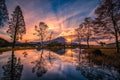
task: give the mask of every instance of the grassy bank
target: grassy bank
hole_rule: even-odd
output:
[[[15,46],[15,50],[20,50],[31,49],[35,49],[35,47],[33,46],[22,47],[20,46]],[[3,52],[12,50],[12,47],[0,47],[0,52]]]
[[[113,68],[118,69],[116,70],[120,72],[120,53],[116,53],[116,49],[105,49],[101,48],[103,49],[100,48],[98,49],[85,49],[85,52],[89,53],[88,54],[88,56],[87,56],[89,60],[89,62],[97,65],[109,67],[107,68]]]
[[[88,53],[88,56],[87,56],[91,63],[93,63],[97,65],[107,66],[114,67],[120,71],[120,53],[116,53],[116,51],[115,47],[98,47],[100,46],[94,47],[96,46],[88,48],[85,46],[80,47],[86,50],[84,50],[84,53]],[[53,51],[63,49],[64,48],[65,49],[69,49],[67,48],[71,49],[72,48],[73,49],[77,47],[69,46],[53,46],[49,47],[47,46],[42,48],[47,48]],[[32,46],[21,46],[23,47],[19,46],[15,46],[15,50],[20,50],[31,49],[35,49],[38,47]],[[0,50],[0,52],[9,51],[13,48],[9,47],[1,47]]]
[[[107,47],[99,46],[91,46],[88,48],[87,46],[83,46],[81,48],[83,49],[87,49],[85,50],[90,51],[96,49],[96,48],[101,50],[106,53],[110,53],[115,51],[115,47],[113,46],[105,46]],[[60,49],[66,48],[69,49],[79,48],[81,47],[79,46],[43,46],[45,47],[40,47],[44,49],[44,48],[48,48],[54,50],[52,49],[57,49],[55,50]],[[30,49],[34,49],[39,47],[37,46],[15,46],[15,50],[19,50]],[[11,47],[0,47],[0,51],[4,52],[2,51],[8,51],[12,49]]]

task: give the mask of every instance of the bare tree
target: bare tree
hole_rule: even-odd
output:
[[[50,42],[51,43],[52,38],[53,40],[53,36],[54,32],[52,31],[51,31],[49,36],[48,39]]]
[[[101,32],[104,32],[104,34],[110,34],[115,37],[116,47],[117,53],[119,53],[119,44],[118,40],[119,42],[118,38],[120,34],[120,0],[101,0],[101,2],[99,6],[95,11],[95,13],[97,17],[95,21],[97,22],[95,22],[98,27],[101,27]]]
[[[83,25],[85,29],[84,36],[85,34],[86,40],[88,47],[89,49],[89,41],[91,37],[93,34],[93,27],[92,29],[93,26],[92,21],[93,21],[91,17],[87,17],[83,20],[85,21],[80,25]]]
[[[81,42],[84,37],[84,33],[85,29],[83,26],[84,25],[78,25],[80,26],[76,29],[75,30],[78,41],[79,42],[80,48],[81,50]]]
[[[7,32],[10,36],[13,42],[12,47],[12,60],[11,67],[12,67],[11,71],[12,75],[11,73],[12,80],[14,80],[13,75],[14,77],[14,69],[13,68],[14,64],[13,66],[14,60],[14,50],[15,44],[17,40],[22,39],[23,34],[27,33],[26,32],[25,23],[21,8],[19,7],[21,6],[17,6],[14,11],[12,15],[12,19],[11,17],[9,24],[9,30],[8,28]]]
[[[37,35],[39,38],[41,42],[41,46],[43,47],[43,42],[46,38],[46,32],[48,27],[47,24],[43,23],[45,22],[41,22],[40,21],[39,26],[35,26],[35,31],[38,32],[34,34]]]
[[[0,27],[3,26],[4,26],[5,22],[7,22],[9,18],[8,15],[7,6],[6,8],[5,0],[0,0]]]

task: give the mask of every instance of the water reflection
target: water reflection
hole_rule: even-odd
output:
[[[52,64],[52,59],[54,59],[54,58],[51,53],[51,51],[49,51],[48,54],[49,54],[48,59],[50,64],[52,65],[53,63]]]
[[[60,55],[64,55],[66,52],[66,50],[64,49],[49,49],[49,50],[54,52]]]
[[[21,64],[21,60],[19,57],[18,60],[16,56],[13,57],[15,58],[10,57],[9,59],[8,57],[8,60],[6,64],[2,66],[2,68],[4,72],[3,71],[3,75],[1,79],[2,80],[21,80],[22,71],[23,69],[23,65]],[[11,68],[12,70],[14,72],[11,72]],[[14,66],[12,68],[11,64],[12,65]],[[12,63],[12,59],[14,62]]]
[[[115,67],[111,65],[107,66],[108,64],[107,62],[103,61],[101,62],[95,59],[96,58],[100,57],[101,58],[105,58],[105,56],[95,56],[91,54],[84,52],[84,49],[81,49],[77,48],[75,49],[62,49],[61,51],[59,50],[53,50],[51,51],[47,49],[35,50],[37,49],[27,50],[21,50],[15,51],[14,62],[14,77],[15,79],[13,80],[120,80],[120,74],[118,68]],[[4,53],[0,55],[0,64],[4,66],[1,67],[0,65],[0,75],[2,74],[1,80],[12,80],[10,79],[11,75],[10,73],[11,63],[11,58],[8,58],[12,55],[9,55],[10,51],[6,52],[2,52]],[[24,68],[23,70],[23,66],[24,64]],[[18,57],[20,58],[17,58]],[[2,72],[4,73],[1,73]]]
[[[25,58],[26,58],[28,54],[27,51],[25,51],[21,54],[23,54]]]
[[[0,55],[2,55],[2,51],[0,51]]]
[[[93,58],[100,56],[101,56],[102,59],[104,57],[100,55],[92,57],[90,56],[95,54],[91,54],[83,53],[79,52],[78,63],[76,67],[76,70],[80,72],[81,72],[81,74],[85,76],[87,79],[92,80],[120,80],[120,74],[117,69],[116,71],[115,69],[112,65],[111,68],[105,65],[102,65],[105,63],[107,64],[107,60],[106,63],[105,60],[103,64],[102,60],[100,65],[99,63],[99,65],[94,63],[96,61],[93,61]]]
[[[41,52],[38,60],[37,60],[31,63],[35,64],[36,65],[32,68],[32,72],[35,73],[36,73],[37,77],[41,77],[43,75],[47,72],[46,64],[47,64],[44,57],[42,56],[44,51],[45,50],[41,50]]]

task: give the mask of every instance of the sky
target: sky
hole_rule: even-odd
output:
[[[94,11],[98,5],[98,0],[6,0],[6,3],[8,10],[10,18],[16,6],[19,5],[21,7],[24,17],[26,25],[27,32],[26,33],[23,37],[22,43],[23,42],[26,40],[29,41],[37,41],[38,39],[38,37],[32,34],[36,33],[35,32],[34,27],[40,23],[38,22],[44,22],[49,26],[48,30],[54,32],[54,37],[58,37],[63,36],[68,38],[69,36],[74,34],[74,29],[78,27],[80,23],[84,20],[85,17],[95,17]],[[10,41],[10,38],[6,32],[6,31],[8,28],[8,26],[5,27],[0,29],[0,37],[2,37]]]

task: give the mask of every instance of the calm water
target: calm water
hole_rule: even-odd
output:
[[[77,47],[76,49],[69,49],[63,50],[65,49],[52,51],[46,50],[39,50],[39,51],[35,49],[29,50],[19,50],[15,51],[15,55],[16,61],[14,65],[15,65],[19,67],[16,68],[16,73],[15,71],[16,76],[20,79],[15,79],[18,80],[120,80],[120,74],[117,70],[113,68],[109,68],[105,66],[99,65],[99,66],[92,63],[91,64],[88,58],[87,59],[88,54],[86,53],[80,53],[80,51]],[[9,68],[10,68],[9,64],[11,55],[11,51],[7,51],[0,54],[0,80],[9,80],[10,74],[9,75],[10,71]],[[22,65],[20,66],[17,65]]]

